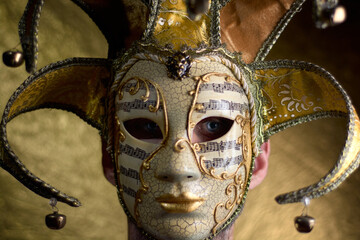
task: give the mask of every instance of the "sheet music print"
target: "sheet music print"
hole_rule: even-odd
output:
[[[204,160],[205,165],[207,169],[210,169],[211,167],[216,168],[224,168],[226,169],[227,167],[235,165],[239,165],[243,160],[243,156],[241,155],[234,157],[220,158],[213,158],[213,160]]]
[[[136,196],[136,191],[130,187],[125,186],[127,185],[122,184],[122,188],[124,193],[131,197],[135,198]]]
[[[144,160],[150,156],[150,153],[148,153],[144,150],[137,147],[136,149],[133,147],[127,144],[123,145],[124,144],[119,143],[119,146],[120,154],[124,154],[129,156],[132,157],[137,158],[141,160]]]
[[[199,93],[202,91],[212,91],[218,93],[224,93],[224,91],[228,91],[241,93],[244,94],[244,92],[243,90],[238,84],[234,83],[225,82],[223,83],[202,83],[202,84],[199,89]]]
[[[239,103],[222,99],[220,100],[209,99],[209,102],[199,102],[196,104],[200,104],[204,107],[197,109],[197,112],[201,113],[205,113],[209,110],[227,110],[232,112],[237,111],[242,114],[244,114],[247,109],[248,111],[248,104],[244,103]]]
[[[215,152],[215,151],[222,152],[225,150],[234,149],[240,151],[242,146],[241,142],[239,145],[237,142],[237,140],[233,140],[229,141],[211,142],[203,143],[199,143],[200,148],[201,149],[197,152],[201,154],[202,153]]]
[[[139,174],[139,172],[131,168],[127,168],[121,165],[120,166],[120,174],[121,174],[127,177],[135,179],[137,182],[138,183],[140,179]]]
[[[145,109],[148,110],[150,105],[153,106],[155,106],[157,102],[156,100],[149,100],[145,102],[144,101],[139,99],[135,99],[134,101],[130,102],[121,102],[117,104],[117,109],[115,110],[120,111],[129,112],[132,110],[141,110]],[[162,111],[162,105],[159,106],[159,111]]]

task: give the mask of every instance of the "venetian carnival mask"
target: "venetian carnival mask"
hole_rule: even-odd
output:
[[[133,65],[124,76],[116,89],[115,106],[115,116],[119,138],[115,145],[117,149],[115,160],[118,172],[118,182],[121,196],[131,215],[149,233],[165,239],[202,239],[215,232],[235,211],[242,201],[251,165],[250,107],[249,100],[242,87],[245,82],[242,73],[240,82],[229,69],[221,63],[195,59],[187,77],[177,81],[169,77],[166,65],[149,60],[140,61]]]
[[[283,9],[273,13],[271,23],[266,23],[265,35],[255,38],[251,28],[234,28],[228,23],[249,6],[243,0],[223,1],[218,0],[208,1],[125,1],[121,2],[105,1],[98,3],[76,0],[76,4],[80,5],[94,20],[102,30],[109,43],[109,59],[68,59],[48,66],[32,74],[19,88],[10,99],[5,109],[1,129],[1,154],[0,165],[27,187],[42,197],[55,199],[76,207],[81,205],[78,200],[63,193],[37,177],[24,166],[12,150],[7,140],[6,124],[19,114],[45,107],[63,109],[75,113],[92,126],[100,130],[104,146],[104,156],[111,156],[119,199],[127,215],[149,239],[206,239],[214,237],[235,220],[242,210],[250,183],[255,159],[259,152],[260,146],[274,134],[290,126],[324,117],[345,117],[348,121],[348,134],[344,148],[334,168],[318,182],[296,191],[280,195],[275,199],[280,204],[296,202],[319,197],[334,189],[358,167],[360,146],[359,132],[360,125],[358,117],[346,93],[331,75],[321,68],[309,63],[292,61],[263,61],[269,51],[290,19],[301,7],[303,0],[288,0]],[[43,1],[29,1],[20,25],[20,34],[28,72],[33,72],[35,68],[37,21]],[[128,34],[123,38],[123,32],[113,26],[116,11],[133,10],[135,5],[148,14],[140,16],[127,14],[128,21],[137,17],[145,21],[129,24]],[[242,23],[265,25],[254,15]],[[134,39],[138,40],[129,48]]]

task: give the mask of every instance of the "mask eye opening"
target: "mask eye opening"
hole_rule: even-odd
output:
[[[163,134],[158,124],[152,120],[145,118],[133,118],[135,119],[130,119],[123,122],[124,127],[127,132],[133,137],[141,141],[142,141],[150,143],[159,144],[163,139]]]
[[[209,117],[204,119],[197,123],[193,130],[192,139],[192,143],[208,142],[219,138],[227,134],[232,127],[234,122],[235,121],[224,117]]]

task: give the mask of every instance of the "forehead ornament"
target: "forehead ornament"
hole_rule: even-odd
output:
[[[185,77],[189,77],[189,74],[191,66],[191,57],[182,52],[178,52],[173,55],[168,57],[168,62],[167,60],[166,64],[168,71],[168,76],[176,80],[180,80]]]

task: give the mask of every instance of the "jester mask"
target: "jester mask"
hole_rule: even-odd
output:
[[[19,25],[19,31],[27,69],[32,74],[14,93],[6,106],[1,124],[1,154],[0,165],[28,188],[44,198],[55,199],[75,207],[82,205],[79,200],[65,194],[36,176],[25,167],[12,150],[7,139],[6,124],[20,114],[43,108],[55,108],[72,112],[99,131],[102,139],[104,161],[109,161],[120,202],[128,217],[148,239],[210,239],[217,235],[234,221],[242,211],[254,168],[255,159],[261,152],[261,145],[274,134],[291,126],[326,117],[342,117],[347,119],[347,135],[343,150],[333,168],[317,182],[298,190],[277,196],[276,201],[281,204],[298,202],[319,197],[333,190],[359,166],[360,123],[355,110],[347,94],[332,76],[323,69],[310,63],[293,61],[263,61],[266,56],[291,18],[301,7],[305,0],[271,1],[271,7],[259,8],[263,1],[222,0],[200,1],[163,0],[145,1],[100,1],[72,0],[78,5],[94,20],[108,41],[109,49],[108,59],[73,58],[54,63],[36,71],[37,39],[37,25],[44,0],[30,0]]]

